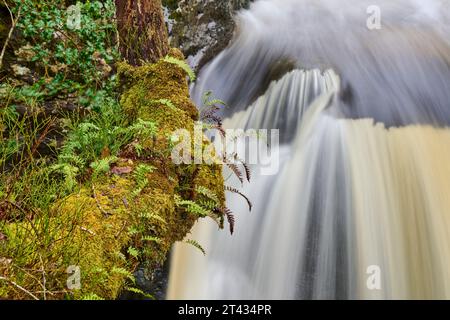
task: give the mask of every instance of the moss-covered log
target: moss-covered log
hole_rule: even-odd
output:
[[[109,299],[115,299],[126,286],[133,286],[132,274],[138,265],[144,264],[150,271],[164,262],[173,243],[184,239],[199,216],[177,205],[177,198],[200,202],[210,200],[196,192],[200,186],[209,190],[218,198],[217,207],[223,206],[225,200],[221,165],[193,164],[175,165],[171,158],[171,136],[174,130],[186,129],[192,132],[198,116],[196,107],[189,99],[186,71],[162,59],[156,63],[135,67],[121,62],[118,67],[119,77],[127,84],[122,96],[121,103],[130,120],[138,118],[155,123],[158,129],[156,134],[139,141],[143,148],[139,154],[130,146],[125,146],[110,171],[105,175],[88,181],[75,193],[54,205],[49,219],[42,220],[38,218],[7,224],[2,231],[7,241],[0,242],[4,252],[15,252],[18,241],[24,241],[23,232],[36,232],[44,223],[49,233],[41,245],[31,244],[20,247],[35,248],[29,252],[20,253],[21,265],[26,265],[28,271],[14,267],[16,261],[0,259],[0,274],[21,285],[42,298],[42,269],[46,275],[45,287],[47,299],[99,297]],[[0,297],[29,299],[30,295],[6,282],[0,281]],[[81,289],[69,290],[66,285],[68,277],[66,270],[71,265],[79,267],[81,272]],[[177,50],[172,50],[169,54],[179,59],[183,55]],[[211,217],[220,221],[222,216],[211,211]],[[138,171],[143,167],[153,169],[145,171],[138,178]],[[172,107],[162,104],[162,100],[172,100]],[[209,143],[206,137],[203,142],[206,147]]]

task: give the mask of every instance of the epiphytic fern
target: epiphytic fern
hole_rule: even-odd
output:
[[[189,213],[197,215],[201,217],[205,217],[209,215],[211,211],[197,203],[193,201],[189,200],[175,199],[175,203],[178,207],[182,207]]]
[[[206,251],[204,249],[197,241],[190,239],[189,239],[184,242],[193,246],[199,250],[204,254],[202,255],[206,255]]]
[[[231,234],[233,234],[235,225],[235,219],[234,215],[230,209],[226,207],[220,207],[222,208],[217,208],[217,209],[222,215],[226,217],[229,224],[229,229]]]
[[[160,99],[158,100],[151,100],[152,103],[161,104],[166,106],[170,108],[176,108],[174,104],[173,104],[171,100],[167,99]]]
[[[250,168],[246,162],[240,158],[239,157],[237,153],[233,153],[232,156],[234,160],[239,162],[244,168],[244,170],[246,178],[247,181],[250,182],[251,176],[251,172]]]
[[[234,174],[237,177],[241,184],[243,184],[244,181],[242,172],[241,171],[237,165],[226,160],[224,160],[224,161],[226,165]]]
[[[110,156],[100,160],[92,162],[90,166],[93,170],[93,176],[97,178],[98,174],[105,173],[109,171],[110,169],[110,165],[118,160],[118,158],[114,156]]]
[[[139,164],[136,168],[134,172],[134,176],[136,184],[136,188],[133,192],[133,195],[136,196],[140,194],[143,189],[147,186],[148,182],[147,174],[152,172],[155,168],[151,166],[143,164]]]
[[[239,195],[245,199],[248,205],[250,211],[251,211],[253,206],[251,202],[248,197],[241,192],[237,189],[230,186],[225,186],[225,190],[230,192],[235,193]]]
[[[203,186],[197,186],[196,190],[198,194],[200,194],[210,199],[215,202],[216,206],[217,205],[219,204],[219,200],[216,194],[211,190]]]
[[[173,64],[179,67],[184,70],[189,77],[192,82],[193,82],[196,80],[196,76],[194,72],[186,62],[182,60],[170,56],[166,56],[163,60],[166,62]]]

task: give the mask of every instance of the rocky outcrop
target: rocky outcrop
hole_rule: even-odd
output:
[[[248,7],[251,1],[249,0],[183,0],[178,2],[169,0],[163,1],[166,8],[167,18],[172,46],[180,48],[183,52],[192,67],[198,70],[208,62],[227,46],[233,35],[235,24],[233,18],[236,11]]]

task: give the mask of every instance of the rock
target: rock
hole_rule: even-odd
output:
[[[236,11],[248,7],[251,0],[183,0],[178,2],[178,7],[170,0],[162,1],[166,7],[166,17],[169,27],[171,45],[180,48],[184,54],[188,59],[189,64],[197,71],[214,57],[227,46],[233,35],[235,24],[233,18]]]

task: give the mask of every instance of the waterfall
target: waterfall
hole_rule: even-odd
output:
[[[259,174],[258,165],[252,165],[253,179],[242,186],[236,181],[230,181],[251,199],[255,207],[249,212],[241,198],[233,194],[227,196],[227,205],[236,215],[236,232],[232,235],[218,229],[212,221],[201,220],[188,236],[197,240],[206,249],[206,256],[187,244],[179,243],[173,252],[168,299],[450,299],[450,293],[450,189],[450,22],[450,1],[438,0],[423,2],[409,0],[377,1],[381,19],[380,29],[372,30],[367,27],[368,10],[373,1],[359,0],[259,0],[237,16],[238,30],[232,42],[218,57],[202,70],[191,95],[199,103],[202,93],[211,90],[231,106],[223,112],[225,128],[250,129],[280,129],[279,171],[272,175]]]

